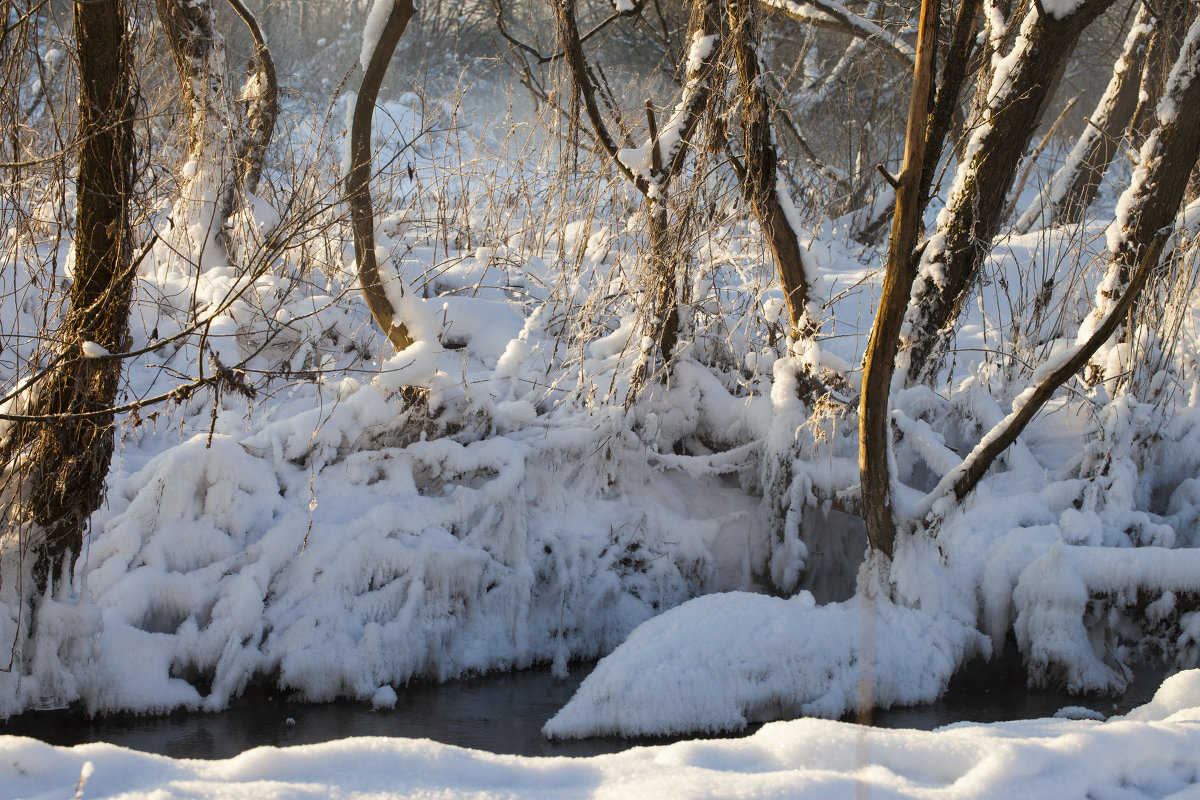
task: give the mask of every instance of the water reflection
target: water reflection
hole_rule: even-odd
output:
[[[0,734],[24,735],[65,747],[98,741],[178,758],[225,759],[253,747],[310,744],[354,736],[381,736],[421,738],[493,752],[534,756],[587,756],[620,751],[640,744],[662,744],[676,739],[644,739],[596,738],[583,741],[551,742],[544,739],[539,729],[568,699],[593,665],[577,665],[566,679],[555,679],[546,668],[439,684],[419,683],[398,689],[395,709],[375,710],[365,703],[304,704],[276,694],[252,693],[233,701],[227,711],[215,714],[180,712],[158,717],[118,714],[93,719],[75,710],[28,713],[0,724]],[[958,721],[986,722],[1050,716],[1065,706],[1085,706],[1110,717],[1148,701],[1166,673],[1162,669],[1142,668],[1129,691],[1121,697],[1074,697],[1058,692],[1027,690],[1018,655],[1008,652],[996,661],[972,663],[957,676],[942,699],[933,705],[874,712],[871,723],[878,726],[930,729]]]

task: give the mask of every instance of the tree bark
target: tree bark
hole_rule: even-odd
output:
[[[1165,87],[1164,96],[1169,102],[1160,105],[1159,121],[1140,151],[1132,183],[1118,201],[1118,216],[1107,232],[1111,263],[1093,314],[1080,329],[1079,344],[1044,368],[1048,373],[1009,416],[986,435],[956,470],[947,473],[922,505],[936,515],[939,501],[948,497],[959,503],[974,489],[997,457],[1014,441],[1058,388],[1078,372],[1113,334],[1131,310],[1161,258],[1174,229],[1173,221],[1180,209],[1190,170],[1200,156],[1200,20],[1190,26],[1180,55]]]
[[[956,114],[960,108],[960,97],[970,71],[971,58],[975,48],[977,21],[984,0],[962,0],[956,13],[948,51],[945,58],[932,109],[929,114],[925,137],[924,156],[917,209],[919,215],[923,215],[931,197],[933,180]]]
[[[188,157],[197,167],[195,174],[185,185],[185,202],[200,203],[201,222],[207,233],[206,241],[187,244],[202,251],[213,245],[220,249],[220,259],[230,264],[230,249],[225,234],[226,225],[233,212],[237,177],[229,139],[232,127],[222,84],[224,73],[224,42],[214,27],[214,15],[211,0],[154,0],[169,44],[179,81],[182,98],[189,115]],[[207,210],[207,198],[215,195],[215,207]]]
[[[227,0],[247,26],[254,41],[255,50],[250,63],[250,74],[242,94],[242,100],[246,105],[246,129],[240,143],[236,168],[243,191],[248,195],[255,194],[265,165],[266,152],[272,138],[279,111],[277,74],[272,56],[259,22],[241,0]]]
[[[1079,34],[1113,0],[1085,0],[1063,19],[1043,15],[1035,4],[1030,6],[1002,69],[995,72],[974,120],[975,131],[967,145],[939,226],[924,253],[904,326],[904,369],[910,381],[931,381],[941,367],[942,355],[936,351],[952,326],[1003,221],[1007,198],[1019,165]]]
[[[1148,47],[1155,30],[1155,20],[1149,8],[1143,4],[1127,36],[1121,55],[1115,63],[1109,85],[1088,120],[1088,124],[1061,168],[1057,170],[1047,185],[1017,222],[1016,228],[1019,233],[1027,232],[1040,222],[1047,222],[1054,227],[1078,223],[1094,199],[1102,179],[1128,129],[1138,103],[1139,82]]]
[[[1155,110],[1163,94],[1170,72],[1180,53],[1186,33],[1197,16],[1198,8],[1196,3],[1185,0],[1165,0],[1157,6],[1158,16],[1154,34],[1149,44],[1141,76],[1137,107],[1131,125],[1131,137],[1134,148],[1139,148],[1156,125]]]
[[[351,166],[345,180],[346,194],[351,216],[356,265],[365,300],[374,318],[399,353],[414,342],[390,301],[380,275],[375,251],[374,214],[369,185],[372,167],[371,130],[376,100],[392,56],[398,43],[415,11],[412,0],[394,0],[393,6],[366,69],[353,112],[350,136]]]
[[[859,462],[863,515],[871,548],[891,558],[898,529],[892,502],[892,486],[889,399],[901,324],[915,275],[913,251],[920,229],[920,200],[929,102],[937,43],[937,0],[922,0],[916,61],[908,117],[904,160],[896,188],[897,198],[881,299],[864,358],[859,433]]]
[[[128,350],[128,320],[134,276],[131,261],[129,206],[133,183],[133,100],[129,85],[132,60],[125,0],[76,0],[73,11],[79,71],[77,211],[74,247],[75,266],[69,306],[58,335],[57,352],[47,375],[28,389],[30,396],[24,406],[26,415],[54,418],[14,423],[1,451],[9,479],[21,481],[15,510],[23,523],[32,523],[32,538],[26,543],[36,551],[34,573],[39,588],[70,553],[67,570],[78,556],[90,514],[99,506],[114,447],[112,408],[119,392],[120,358],[88,356],[96,344],[115,355]]]
[[[794,339],[808,339],[816,332],[816,313],[809,308],[811,287],[806,262],[807,255],[800,243],[789,215],[790,199],[782,195],[783,186],[772,124],[772,107],[766,93],[757,50],[759,31],[754,6],[748,3],[732,3],[729,10],[732,48],[737,67],[741,98],[742,147],[745,158],[741,179],[743,193],[749,200],[774,256]]]

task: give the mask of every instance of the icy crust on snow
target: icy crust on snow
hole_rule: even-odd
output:
[[[688,741],[587,758],[530,758],[493,754],[421,740],[373,737],[285,748],[261,747],[222,761],[176,760],[97,743],[62,749],[27,738],[0,737],[0,783],[15,796],[36,800],[67,797],[79,779],[83,796],[159,799],[338,797],[408,798],[554,798],[558,800],[644,797],[815,800],[861,796],[926,800],[1008,800],[1060,800],[1064,797],[1195,797],[1200,765],[1200,671],[1192,670],[1167,679],[1149,704],[1109,720],[1044,719],[992,724],[959,724],[932,731],[874,729],[819,718],[771,723],[744,739]]]

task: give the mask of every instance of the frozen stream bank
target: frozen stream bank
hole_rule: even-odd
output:
[[[373,709],[368,703],[342,702],[318,704],[294,702],[279,694],[255,693],[232,701],[228,710],[219,713],[179,712],[159,717],[121,714],[90,718],[77,711],[30,712],[0,723],[0,735],[29,736],[60,747],[100,742],[176,758],[226,759],[258,746],[287,747],[369,735],[423,739],[500,754],[531,756],[588,756],[618,752],[637,745],[660,744],[681,739],[597,737],[583,740],[546,741],[540,727],[565,704],[594,665],[575,665],[568,678],[555,678],[548,669],[525,670],[439,684],[416,682],[398,692],[394,708]],[[959,721],[990,722],[1049,717],[1065,707],[1088,708],[1106,717],[1122,714],[1150,700],[1164,677],[1163,671],[1143,666],[1125,695],[1075,697],[1059,692],[1026,689],[1019,655],[1010,650],[994,661],[973,661],[952,681],[945,695],[935,704],[873,712],[870,722],[878,727],[929,730]]]

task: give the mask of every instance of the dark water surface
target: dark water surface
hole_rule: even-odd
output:
[[[593,665],[575,665],[567,679],[555,679],[548,669],[535,669],[438,684],[418,682],[397,690],[398,700],[394,709],[373,710],[369,704],[345,701],[331,704],[310,704],[292,701],[280,694],[252,693],[232,701],[228,710],[218,713],[178,712],[163,716],[112,715],[92,718],[77,710],[30,712],[0,723],[0,734],[28,736],[62,747],[99,741],[176,758],[224,759],[254,747],[310,744],[354,736],[383,736],[421,738],[498,753],[532,756],[584,756],[615,752],[638,745],[667,743],[678,739],[625,739],[609,737],[553,743],[542,738],[540,726],[565,704]],[[1065,706],[1084,706],[1111,717],[1149,701],[1167,672],[1143,666],[1127,694],[1119,697],[1071,696],[1061,692],[1027,690],[1018,655],[1007,653],[994,661],[970,663],[951,683],[945,695],[932,705],[873,712],[871,724],[883,727],[930,729],[958,721],[989,722],[1050,716]]]

